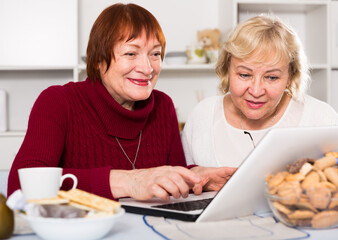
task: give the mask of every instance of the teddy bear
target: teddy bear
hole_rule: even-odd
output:
[[[216,29],[207,29],[201,30],[197,32],[198,41],[202,46],[202,47],[207,59],[207,63],[214,63],[217,61],[218,57],[218,53],[220,46],[220,38],[221,34],[220,30],[215,28]]]

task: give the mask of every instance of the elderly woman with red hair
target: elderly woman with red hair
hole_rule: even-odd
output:
[[[10,171],[8,187],[8,196],[20,187],[17,170],[21,168],[34,167],[63,167],[63,172],[75,174],[79,180],[78,188],[105,197],[113,199],[129,196],[142,200],[151,198],[155,196],[167,200],[171,194],[175,198],[186,197],[191,189],[197,194],[204,190],[216,190],[223,185],[233,170],[229,168],[206,168],[195,166],[191,170],[187,168],[180,137],[174,105],[169,96],[154,89],[159,77],[165,46],[165,38],[158,22],[152,14],[145,9],[135,4],[114,4],[103,11],[94,23],[90,35],[87,50],[87,80],[80,82],[71,82],[62,86],[51,86],[40,94],[32,109],[25,138]],[[65,182],[63,189],[69,188],[70,183]]]

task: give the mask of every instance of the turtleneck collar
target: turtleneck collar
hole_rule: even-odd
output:
[[[135,102],[134,111],[131,111],[124,108],[112,97],[104,86],[99,80],[94,83],[87,78],[86,80],[86,84],[88,87],[87,94],[89,95],[90,105],[92,105],[98,117],[102,122],[106,130],[109,135],[114,136],[125,139],[136,139],[141,131],[144,127],[148,120],[148,118],[154,106],[154,97],[152,93],[148,99],[141,101]]]

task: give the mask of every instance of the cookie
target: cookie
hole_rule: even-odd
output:
[[[294,174],[289,174],[285,177],[285,181],[290,182],[295,181],[299,182],[303,180],[305,177],[305,175],[301,173],[296,173]]]
[[[332,156],[336,158],[338,158],[338,152],[328,152],[324,155],[327,156]]]
[[[71,189],[73,190],[65,191],[59,191],[58,195],[62,197],[70,200],[76,203],[78,203],[98,210],[111,212],[115,212],[115,209],[121,206],[121,204],[115,201],[102,197],[93,194],[77,189]]]
[[[322,170],[315,170],[318,174],[320,178],[320,181],[324,182],[328,181],[327,178]]]
[[[331,183],[327,181],[324,181],[319,183],[315,186],[321,188],[325,188],[329,189],[331,193],[333,193],[337,191],[337,187]]]
[[[290,205],[295,203],[300,199],[302,191],[298,182],[286,182],[278,189],[277,194],[277,195],[284,198],[285,199],[279,201],[284,204]]]
[[[331,209],[336,208],[338,205],[338,192],[337,192],[332,196],[331,201],[328,208]]]
[[[291,219],[304,219],[311,218],[316,214],[312,211],[306,210],[297,210],[293,212],[289,214],[288,213],[288,218]]]
[[[338,211],[322,211],[314,216],[312,219],[311,223],[313,228],[325,228],[334,226],[338,225]]]
[[[313,188],[308,188],[306,191],[309,201],[313,207],[317,208],[318,209],[326,209],[328,206],[331,200],[331,193],[329,189],[325,188],[320,188],[317,187]]]
[[[49,205],[62,204],[66,204],[70,202],[69,200],[64,198],[60,198],[59,196],[56,196],[51,198],[37,199],[31,200],[27,200],[27,202],[36,204],[45,205]]]
[[[276,201],[271,204],[280,212],[286,214],[286,215],[291,214],[291,210],[289,208],[282,204]]]
[[[313,187],[315,184],[320,182],[320,178],[319,174],[315,171],[311,171],[305,178],[302,183],[302,185],[301,183],[302,188],[306,189],[310,187]]]
[[[311,204],[306,198],[301,198],[298,202],[294,204],[298,209],[303,210],[308,210],[312,211],[316,213],[318,213],[318,210],[312,205]]]
[[[306,158],[302,158],[297,160],[291,164],[287,165],[287,167],[286,167],[288,172],[292,174],[297,173],[298,173],[300,169],[301,169],[304,164],[311,160],[311,159]]]
[[[71,200],[68,204],[71,206],[87,211],[97,211],[97,209],[83,205],[72,201]]]
[[[321,158],[315,161],[313,166],[315,169],[322,170],[328,167],[330,167],[336,164],[337,164],[337,162],[336,157],[332,156],[327,156],[322,158]]]
[[[328,180],[332,183],[337,187],[338,187],[338,175],[335,169],[336,168],[329,167],[324,170],[324,173]]]
[[[307,162],[306,163],[305,162],[301,168],[300,167],[299,173],[303,175],[304,176],[305,176],[313,169],[313,165]]]
[[[283,182],[288,173],[286,172],[280,172],[275,175],[270,175],[266,178],[269,188],[273,188],[273,187],[277,186]]]
[[[290,219],[286,218],[285,220],[292,226],[307,227],[311,227],[311,220],[312,220],[311,218],[299,219]]]

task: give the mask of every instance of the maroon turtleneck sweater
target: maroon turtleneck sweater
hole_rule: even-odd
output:
[[[135,111],[129,111],[118,104],[110,95],[103,85],[99,82],[94,83],[88,80],[75,83],[71,82],[62,86],[52,86],[42,92],[34,104],[29,119],[27,132],[22,145],[13,163],[8,180],[8,196],[20,187],[17,170],[26,167],[47,167],[58,166],[64,168],[63,173],[72,173],[78,177],[78,188],[108,198],[113,198],[109,184],[109,174],[111,169],[132,169],[131,163],[129,162],[115,139],[116,136],[132,162],[135,156],[139,140],[139,134],[142,129],[142,136],[136,163],[136,168],[147,168],[165,165],[186,166],[185,160],[178,128],[177,118],[172,100],[164,93],[154,90],[149,98],[145,101],[135,102]],[[63,185],[63,189],[69,189],[72,183],[68,178]]]

